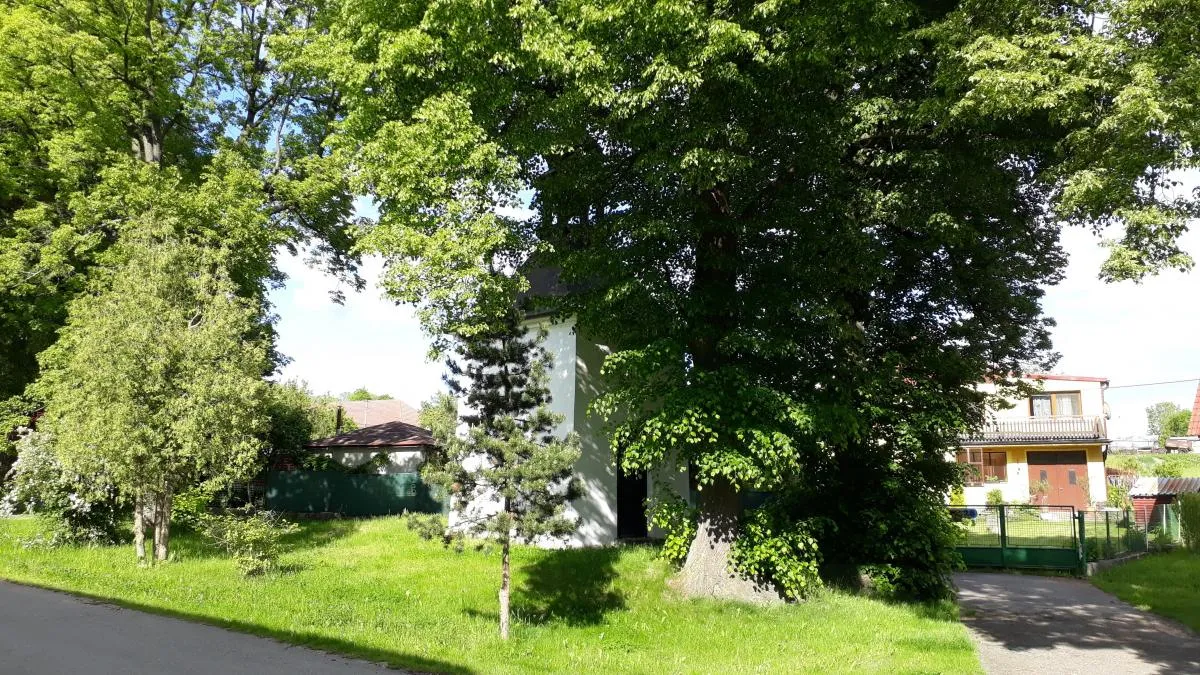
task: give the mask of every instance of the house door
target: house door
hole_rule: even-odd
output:
[[[648,534],[645,501],[648,495],[647,488],[647,475],[643,472],[626,475],[618,469],[617,486],[617,535],[619,539],[629,539],[646,538]]]
[[[1037,501],[1044,505],[1071,505],[1079,509],[1085,509],[1090,503],[1086,453],[1082,451],[1029,451],[1028,457],[1030,492],[1032,496],[1042,496]]]

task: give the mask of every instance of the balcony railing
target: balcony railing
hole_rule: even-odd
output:
[[[966,443],[1060,442],[1102,440],[1106,438],[1106,427],[1105,418],[1101,416],[1054,416],[1050,417],[999,417],[989,420],[981,430],[962,439]]]

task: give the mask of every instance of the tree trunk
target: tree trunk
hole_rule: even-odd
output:
[[[499,595],[500,634],[502,639],[506,640],[509,638],[510,616],[510,545],[509,537],[505,536],[502,545],[502,577]]]
[[[738,492],[726,482],[720,481],[703,487],[700,493],[700,513],[697,532],[689,550],[685,563],[674,584],[684,596],[694,598],[704,597],[760,604],[778,603],[784,601],[779,593],[774,589],[743,578],[732,570],[730,562],[731,546],[737,534],[741,506]]]
[[[134,535],[134,543],[136,556],[139,563],[144,563],[146,558],[145,537],[145,530],[146,524],[144,518],[144,512],[145,500],[141,495],[135,498],[134,509],[134,521],[133,525]]]
[[[172,496],[169,490],[157,495],[155,514],[154,541],[155,562],[165,562],[168,558],[171,509],[172,505]]]

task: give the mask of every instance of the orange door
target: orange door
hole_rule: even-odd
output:
[[[1082,510],[1089,505],[1089,496],[1086,451],[1029,451],[1028,457],[1030,488],[1031,494],[1037,493],[1043,482],[1048,485],[1045,499],[1039,500],[1043,505],[1070,505]]]

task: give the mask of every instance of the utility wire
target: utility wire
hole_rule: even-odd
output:
[[[1180,380],[1156,382],[1119,385],[1112,385],[1106,388],[1108,389],[1129,388],[1181,383],[1200,381],[1200,378],[1189,378]]]

